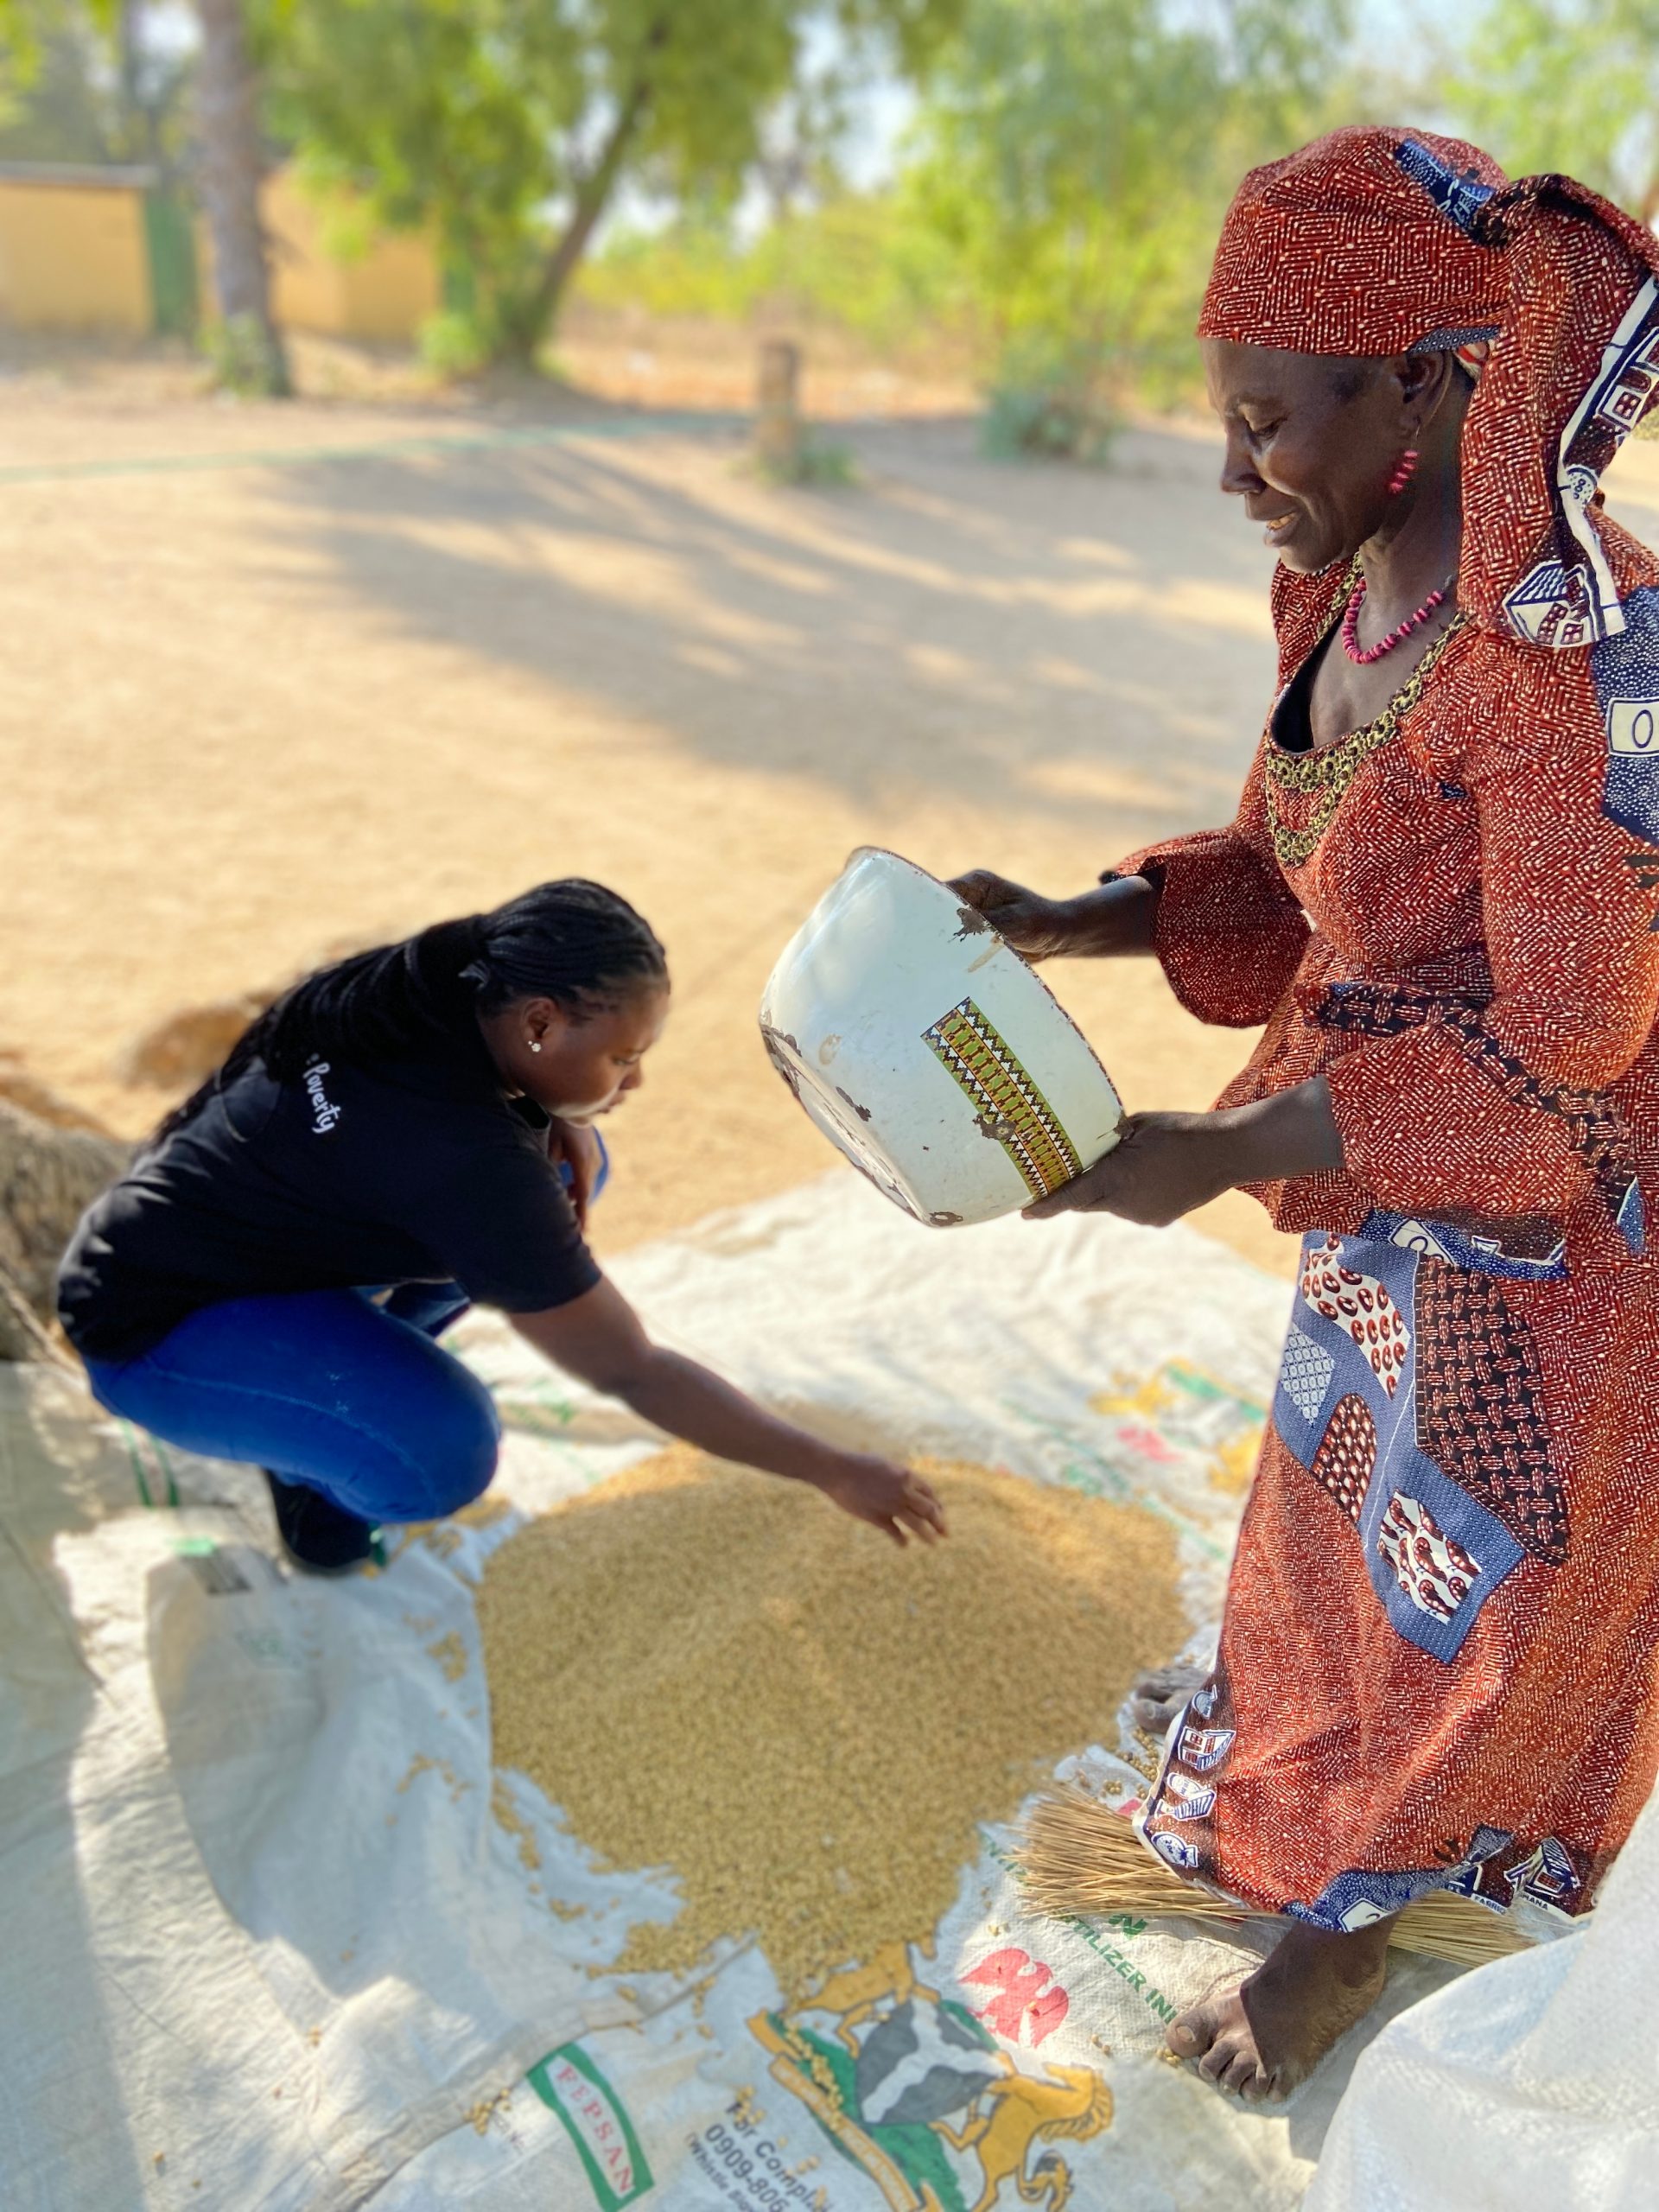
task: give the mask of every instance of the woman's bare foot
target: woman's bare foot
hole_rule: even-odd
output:
[[[1180,1710],[1209,1677],[1211,1669],[1187,1662],[1179,1662],[1153,1670],[1136,1680],[1130,1693],[1130,1707],[1136,1725],[1149,1734],[1163,1736]]]
[[[1353,1933],[1337,1934],[1293,1923],[1267,1961],[1240,1986],[1213,1997],[1180,2014],[1167,2031],[1166,2046],[1180,2059],[1196,2061],[1204,2076],[1250,2101],[1264,2101],[1286,2096],[1304,2080],[1338,2039],[1369,2011],[1384,1986],[1389,1918]]]

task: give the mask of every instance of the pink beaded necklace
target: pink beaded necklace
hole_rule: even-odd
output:
[[[1359,665],[1370,665],[1380,660],[1424,625],[1434,610],[1446,601],[1456,581],[1455,575],[1427,598],[1419,607],[1379,642],[1370,649],[1362,649],[1357,643],[1357,625],[1360,609],[1366,594],[1366,581],[1363,574],[1358,578],[1342,621],[1341,631],[1342,645],[1351,662]]]

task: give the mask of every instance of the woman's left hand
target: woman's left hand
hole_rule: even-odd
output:
[[[1343,1170],[1344,1153],[1323,1075],[1243,1106],[1206,1112],[1149,1112],[1127,1116],[1118,1146],[1069,1184],[1024,1210],[1025,1218],[1041,1219],[1073,1211],[1102,1211],[1147,1225],[1164,1226],[1237,1185]]]
[[[553,1118],[550,1123],[548,1135],[549,1157],[556,1165],[563,1160],[572,1169],[569,1192],[580,1228],[585,1232],[590,1200],[600,1173],[603,1155],[598,1135],[591,1126]]]
[[[1120,1142],[1091,1167],[1058,1190],[1024,1210],[1024,1218],[1044,1219],[1074,1211],[1105,1211],[1145,1225],[1164,1227],[1243,1179],[1239,1149],[1227,1114],[1151,1112],[1128,1116]]]

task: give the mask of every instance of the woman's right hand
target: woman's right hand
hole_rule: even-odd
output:
[[[881,1530],[902,1547],[912,1535],[931,1544],[948,1534],[943,1506],[928,1480],[912,1469],[871,1454],[830,1450],[807,1478],[843,1511]]]
[[[1052,899],[988,870],[976,869],[951,880],[949,887],[966,905],[984,916],[1001,937],[1027,961],[1035,962],[1061,955],[1071,950],[1076,927],[1073,901]]]
[[[1153,885],[1142,876],[1111,876],[1098,887],[1068,899],[1052,899],[988,870],[972,870],[949,885],[967,906],[980,913],[1014,950],[1030,963],[1065,955],[1098,957],[1148,952],[1153,944],[1157,899]]]

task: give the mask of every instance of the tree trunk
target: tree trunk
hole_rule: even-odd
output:
[[[618,112],[594,166],[578,181],[570,220],[551,251],[526,311],[522,327],[522,353],[531,360],[556,320],[565,293],[614,188],[632,142],[649,107],[652,92],[650,60],[666,41],[670,24],[660,17],[649,31],[644,42],[639,75]]]
[[[225,337],[223,372],[228,382],[266,396],[286,397],[291,390],[284,348],[271,314],[266,243],[258,206],[264,158],[257,110],[257,89],[240,0],[196,0],[201,30],[196,96],[201,191],[213,239],[215,281]]]

